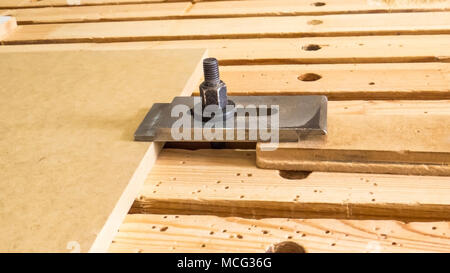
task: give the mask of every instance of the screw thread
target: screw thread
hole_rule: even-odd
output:
[[[203,64],[204,76],[205,82],[207,82],[216,83],[220,81],[219,72],[218,62],[217,59],[213,58],[207,58],[203,60]]]

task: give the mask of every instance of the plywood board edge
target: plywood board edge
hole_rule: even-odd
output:
[[[440,165],[399,163],[393,162],[357,162],[317,161],[302,160],[300,159],[294,161],[284,160],[280,159],[283,157],[268,158],[271,156],[265,156],[261,159],[261,155],[256,158],[256,164],[258,168],[267,169],[273,169],[293,171],[313,171],[328,172],[371,173],[393,174],[414,175],[441,176],[450,176],[450,166],[444,164]]]
[[[100,232],[97,236],[89,251],[91,253],[102,253],[107,252],[110,245],[113,239],[116,235],[119,227],[124,220],[135,199],[142,187],[147,177],[155,163],[160,151],[165,144],[161,142],[157,143],[152,142],[149,147],[143,158],[140,162],[128,184]],[[186,83],[186,84],[180,95],[185,96],[190,95],[196,86],[202,76],[202,60],[207,57],[207,52],[206,48],[204,54]]]

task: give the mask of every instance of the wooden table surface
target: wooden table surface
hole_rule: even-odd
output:
[[[198,150],[185,150],[186,146],[171,144],[171,149],[164,149],[140,190],[135,190],[135,202],[108,250],[115,252],[187,252],[238,251],[262,252],[275,243],[287,240],[299,243],[309,252],[447,252],[450,233],[449,193],[450,179],[446,173],[415,172],[399,174],[386,174],[386,168],[375,169],[361,160],[392,157],[392,164],[403,162],[409,151],[419,152],[413,157],[418,161],[430,160],[448,171],[448,111],[450,104],[449,62],[450,58],[450,1],[356,0],[347,1],[269,0],[216,1],[104,0],[67,1],[63,0],[5,0],[0,2],[0,15],[10,15],[16,17],[19,26],[1,39],[0,53],[61,52],[63,57],[80,51],[93,52],[94,56],[99,52],[154,49],[170,50],[207,48],[209,56],[217,57],[221,65],[221,77],[227,84],[231,95],[289,95],[314,94],[327,95],[330,101],[330,122],[348,121],[345,138],[334,137],[333,151],[345,165],[332,165],[313,162],[314,172],[304,171],[306,164],[299,168],[298,161],[310,155],[303,146],[296,146],[295,152],[288,152],[297,171],[281,170],[290,164],[266,166],[276,169],[259,169],[256,165],[257,154],[254,149]],[[387,128],[396,132],[395,140],[380,132],[362,139],[360,133],[365,128],[372,130]],[[35,216],[14,214],[10,205],[10,213],[29,229],[34,228]],[[36,206],[47,219],[61,214],[49,203]],[[93,210],[84,222],[101,223],[106,216]],[[38,172],[45,160],[32,165],[23,165],[23,173]],[[120,113],[107,120],[114,124],[125,123],[125,116]],[[198,94],[198,80],[186,87],[186,93]],[[323,158],[330,158],[329,148],[315,150]],[[22,241],[15,240],[17,250],[32,249]],[[2,154],[2,161],[14,162],[11,154]],[[1,97],[16,102],[24,99],[11,95]],[[111,154],[106,160],[120,161],[126,159]],[[314,81],[303,81],[307,73],[316,75]],[[144,151],[137,156],[131,154],[127,157],[139,162]],[[2,220],[2,228],[11,231],[13,226]],[[29,199],[41,198],[45,192],[37,195],[24,195]],[[285,150],[280,150],[279,160],[286,160]],[[45,240],[37,240],[30,245],[41,246]],[[44,70],[35,68],[34,79]],[[340,140],[346,140],[346,146],[336,146]],[[18,69],[28,64],[14,62]],[[111,71],[112,67],[105,64],[102,70]],[[395,126],[394,121],[401,121],[402,126]],[[343,154],[357,149],[357,154]],[[344,120],[347,114],[354,122]],[[4,240],[12,246],[14,240]],[[123,80],[133,76],[121,75]],[[149,100],[139,105],[150,105]],[[73,170],[74,177],[81,172]],[[7,169],[19,167],[17,163]],[[116,191],[117,197],[123,188]]]

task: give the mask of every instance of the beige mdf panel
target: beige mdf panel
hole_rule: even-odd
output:
[[[95,251],[106,250],[111,239],[122,221],[156,157],[159,147],[150,143],[133,141],[133,133],[153,103],[158,102],[170,102],[172,97],[182,94],[189,95],[200,78],[200,64],[205,51],[200,49],[192,50],[160,50],[40,52],[0,54],[0,131],[2,138],[0,144],[0,252],[26,252]]]

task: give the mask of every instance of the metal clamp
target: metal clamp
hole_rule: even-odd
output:
[[[264,129],[277,134],[277,139],[282,142],[290,142],[297,141],[301,135],[326,135],[327,113],[327,98],[323,96],[236,96],[228,97],[226,84],[220,80],[217,60],[213,58],[208,58],[203,61],[204,75],[205,80],[200,85],[200,97],[175,97],[171,103],[155,103],[147,114],[135,133],[135,141],[219,141],[224,142],[269,141],[263,135]],[[209,130],[213,129],[216,140],[204,134],[205,127]],[[180,124],[184,125],[181,129],[185,130],[183,134],[175,134]]]

